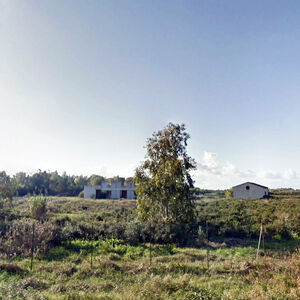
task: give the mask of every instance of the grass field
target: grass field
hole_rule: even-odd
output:
[[[0,299],[300,299],[300,254],[298,249],[299,211],[299,198],[297,194],[278,195],[268,202],[249,201],[249,203],[219,199],[197,203],[199,214],[199,224],[201,224],[203,215],[208,215],[212,232],[210,242],[192,246],[179,247],[175,243],[152,244],[151,249],[149,242],[127,242],[126,238],[134,233],[125,224],[132,224],[134,217],[135,201],[85,200],[78,198],[50,198],[48,202],[48,220],[61,226],[64,238],[45,253],[35,254],[32,271],[30,268],[30,257],[26,255],[16,255],[9,258],[2,254],[0,260]],[[11,221],[29,217],[28,199],[20,198],[14,201],[10,217]],[[265,214],[266,238],[261,246],[260,254],[256,260],[257,234],[255,230],[261,219]],[[252,223],[253,228],[247,227],[249,235],[243,237],[244,231],[243,224]],[[288,230],[295,234],[295,238],[285,238],[283,233]],[[91,236],[91,222],[94,230]],[[269,210],[275,217],[269,216]],[[220,227],[225,233],[220,234]],[[223,219],[227,219],[227,227]],[[150,264],[150,250],[152,259]]]
[[[226,248],[218,247],[208,253],[206,249],[184,248],[180,249],[169,246],[156,246],[153,250],[153,257],[151,266],[149,258],[149,245],[137,246],[128,246],[108,241],[95,244],[93,262],[91,267],[90,242],[74,241],[67,245],[54,248],[46,255],[35,259],[33,271],[29,270],[30,260],[18,258],[12,262],[2,260],[0,266],[0,296],[4,299],[150,299],[299,299],[300,261],[300,256],[298,252],[290,253],[272,249],[272,245],[265,244],[266,255],[255,260],[255,247],[236,247]]]

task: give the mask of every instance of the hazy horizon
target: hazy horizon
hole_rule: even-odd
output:
[[[19,171],[34,172],[40,169],[75,174],[131,177],[135,168],[144,159],[146,139],[170,122],[186,124],[187,131],[191,136],[188,145],[188,154],[197,160],[198,169],[194,173],[195,185],[201,188],[224,189],[246,181],[255,182],[273,188],[300,188],[300,142],[299,137],[300,24],[299,13],[300,3],[295,1],[205,1],[34,1],[0,0],[0,142],[0,169],[11,175]]]

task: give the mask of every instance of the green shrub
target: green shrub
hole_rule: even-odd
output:
[[[69,256],[70,255],[70,251],[63,246],[58,246],[60,247],[55,247],[51,249],[46,253],[43,256],[43,258],[49,261],[56,260],[61,260]]]
[[[30,199],[30,208],[31,214],[34,219],[40,219],[46,216],[46,210],[47,198],[43,196],[35,196]]]
[[[29,219],[22,219],[20,220],[14,221],[4,236],[0,241],[0,251],[9,257],[18,256],[26,257],[30,255],[32,246],[32,242],[33,222],[34,224],[34,247],[37,254],[46,252],[53,246],[57,232],[55,225],[51,222],[47,221],[42,222],[38,221],[33,221]]]

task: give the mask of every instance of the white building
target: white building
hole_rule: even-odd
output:
[[[103,199],[122,199],[120,198],[129,199],[134,199],[136,198],[135,191],[136,187],[134,183],[130,181],[125,181],[125,180],[121,178],[120,180],[110,181],[108,180],[102,181],[100,185],[96,185],[94,186],[88,185],[84,186],[84,198]]]
[[[233,198],[248,199],[260,199],[268,196],[269,195],[269,191],[268,187],[263,186],[255,183],[249,182],[247,182],[233,187]]]

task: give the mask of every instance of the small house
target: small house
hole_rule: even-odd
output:
[[[246,182],[239,185],[237,185],[232,188],[233,190],[233,198],[248,199],[259,199],[263,198],[268,197],[269,193],[269,191],[268,187],[260,185],[255,183],[250,182]]]

